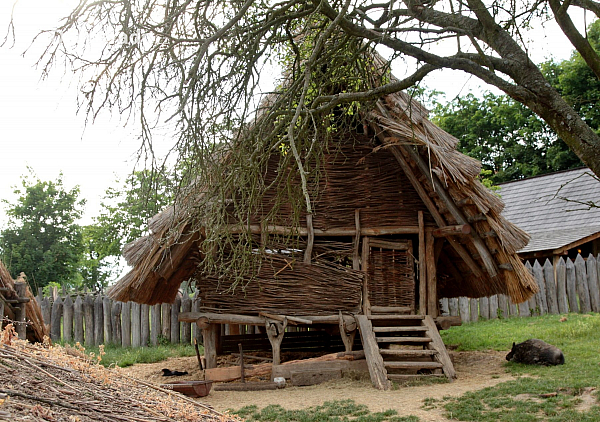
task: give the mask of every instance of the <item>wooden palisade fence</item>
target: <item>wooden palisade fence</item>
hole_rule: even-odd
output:
[[[579,254],[574,261],[562,258],[557,260],[556,267],[547,259],[542,266],[538,260],[532,266],[528,261],[525,266],[530,270],[539,286],[539,292],[528,301],[518,305],[512,304],[509,298],[505,295],[495,295],[489,298],[471,299],[465,297],[453,298],[445,298],[441,300],[442,313],[454,316],[461,316],[462,322],[476,321],[480,319],[491,319],[501,317],[524,317],[548,314],[554,314],[600,312],[600,254],[595,258],[592,254],[586,260]]]
[[[51,302],[49,298],[38,298],[46,324],[50,324],[51,339],[55,341],[78,342],[83,345],[95,345],[111,343],[128,347],[150,346],[165,342],[190,344],[195,339],[202,343],[202,332],[196,325],[178,321],[179,312],[198,311],[199,302],[186,296],[176,300],[173,304],[143,305],[131,302],[127,303],[115,302],[104,296],[88,294],[60,297]],[[553,265],[548,259],[542,266],[537,260],[532,267],[528,262],[525,266],[532,272],[540,288],[539,293],[526,302],[515,306],[506,295],[495,295],[488,298],[470,299],[465,297],[441,299],[442,314],[460,316],[463,322],[510,317],[525,317],[548,314],[559,314],[573,312],[600,312],[600,257],[589,256],[586,261],[579,254],[574,263],[569,259],[559,258],[555,270]],[[223,334],[228,334],[228,326]]]

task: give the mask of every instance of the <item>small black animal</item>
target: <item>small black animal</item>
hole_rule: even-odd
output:
[[[518,344],[513,343],[512,350],[506,355],[506,360],[520,363],[529,364],[546,365],[544,366],[564,364],[565,360],[562,351],[558,348],[541,340],[535,339],[530,339]]]
[[[163,376],[181,376],[186,375],[189,373],[186,371],[176,371],[178,370],[172,371],[168,369],[164,368],[163,370],[162,368]]]

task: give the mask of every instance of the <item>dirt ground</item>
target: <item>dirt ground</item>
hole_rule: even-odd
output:
[[[391,391],[381,391],[374,389],[368,379],[344,379],[307,387],[287,387],[281,390],[241,392],[213,391],[206,397],[198,399],[212,406],[217,410],[236,409],[253,404],[261,408],[271,404],[277,404],[287,409],[300,409],[323,404],[326,401],[352,399],[357,403],[366,405],[373,412],[395,409],[400,416],[416,415],[423,421],[447,422],[440,409],[425,410],[421,408],[425,398],[441,399],[445,396],[459,396],[469,391],[477,390],[513,379],[511,375],[507,374],[503,365],[507,351],[503,352],[491,351],[477,352],[450,352],[458,377],[453,383],[433,384],[421,386],[404,387]],[[200,379],[196,357],[174,358],[156,364],[140,364],[121,369],[128,375],[157,384],[166,383],[169,379],[162,376],[161,368],[182,371],[189,371],[189,375],[177,378],[181,380]]]

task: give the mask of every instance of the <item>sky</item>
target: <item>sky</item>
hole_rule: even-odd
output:
[[[100,200],[107,187],[114,186],[116,177],[124,178],[133,169],[139,144],[134,129],[126,128],[118,115],[101,114],[95,122],[87,123],[85,113],[77,113],[77,85],[73,75],[59,71],[52,73],[49,79],[40,81],[41,71],[34,66],[40,49],[22,55],[40,29],[50,29],[77,4],[77,0],[19,0],[14,8],[14,16],[16,43],[12,48],[0,47],[0,199],[15,201],[12,186],[20,184],[20,177],[28,173],[27,167],[31,167],[41,180],[56,180],[61,171],[66,189],[80,185],[81,197],[87,200],[83,224],[92,223],[92,217],[99,214]],[[551,26],[544,28],[540,24],[530,36],[536,40],[531,51],[534,61],[538,62],[551,57],[559,60],[569,58],[572,49],[558,28]],[[445,70],[435,72],[424,81],[427,87],[447,92],[446,99],[485,89],[475,78],[468,78],[461,72]],[[0,44],[10,20],[13,0],[0,0]],[[0,230],[6,222],[4,205],[0,204]],[[395,63],[393,70],[398,77],[402,77],[402,63]],[[584,20],[580,18],[575,21],[581,27]]]

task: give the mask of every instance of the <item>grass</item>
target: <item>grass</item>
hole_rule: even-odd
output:
[[[193,346],[180,344],[174,345],[168,344],[149,347],[135,348],[125,348],[109,344],[104,347],[104,354],[101,363],[105,366],[116,366],[125,367],[140,363],[153,363],[162,361],[172,357],[178,357],[195,356],[195,351]],[[88,354],[93,353],[97,356],[100,349],[96,346],[87,346],[84,352]],[[201,355],[203,352],[203,347],[199,346]]]
[[[467,421],[496,421],[527,422],[540,421],[563,422],[572,421],[583,422],[600,420],[600,409],[596,404],[581,411],[576,407],[581,401],[581,394],[587,387],[600,388],[600,314],[570,314],[561,322],[561,316],[551,315],[529,318],[517,318],[478,322],[456,327],[442,333],[446,345],[456,345],[458,350],[508,350],[514,342],[520,342],[530,338],[539,338],[560,348],[565,355],[566,365],[549,367],[525,365],[507,362],[507,370],[520,378],[493,387],[470,393],[456,399],[448,399],[441,403],[452,419]],[[541,398],[541,394],[558,393],[555,397]]]
[[[403,417],[397,416],[397,412],[393,410],[372,413],[368,409],[366,405],[360,405],[351,400],[343,400],[325,402],[323,405],[310,407],[302,410],[287,410],[278,405],[269,405],[260,410],[256,405],[248,406],[233,412],[249,422],[277,421],[278,422],[342,422],[346,421],[361,422],[419,422],[418,418],[414,416],[409,416]]]

